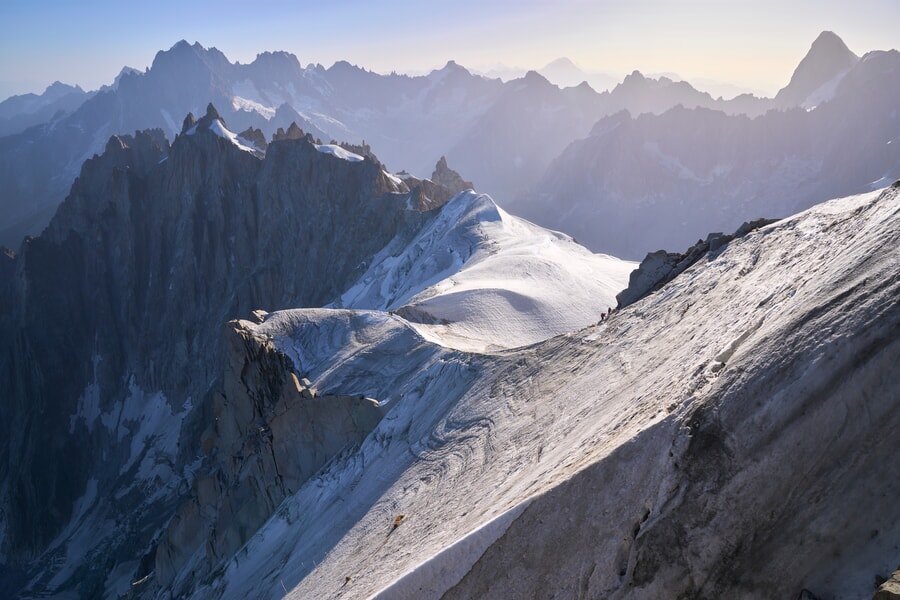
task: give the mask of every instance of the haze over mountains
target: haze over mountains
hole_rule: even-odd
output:
[[[900,563],[900,436],[900,381],[900,184],[898,51],[854,55],[834,33],[824,32],[776,98],[715,99],[683,82],[633,73],[602,94],[585,84],[560,89],[536,71],[506,82],[479,77],[453,62],[425,76],[381,75],[345,63],[303,66],[287,52],[263,53],[250,65],[231,63],[220,51],[182,42],[158,54],[146,73],[125,69],[112,85],[95,93],[54,85],[43,95],[3,103],[20,125],[74,94],[80,105],[0,140],[3,227],[8,236],[44,228],[0,253],[0,565],[0,596],[16,598],[722,598],[869,598]]]
[[[765,154],[769,141],[764,132],[743,140],[747,155],[739,153],[725,161],[695,166],[681,160],[691,139],[713,148],[718,141],[702,137],[724,128],[762,132],[773,127],[765,124],[739,125],[774,108],[786,111],[786,117],[769,116],[769,122],[795,132],[797,148],[773,148],[774,154],[785,153],[784,161],[807,165],[805,182],[830,160],[822,154],[841,144],[843,130],[861,133],[875,119],[885,125],[875,138],[853,145],[857,169],[842,168],[843,193],[864,190],[870,182],[899,175],[890,160],[880,159],[882,146],[899,134],[890,104],[897,92],[891,83],[896,53],[877,54],[881,76],[854,55],[835,34],[826,31],[816,40],[789,83],[773,100],[744,95],[720,101],[684,82],[632,73],[608,92],[598,93],[585,84],[562,90],[534,71],[506,83],[477,76],[452,62],[426,76],[378,75],[340,61],[328,69],[317,65],[302,66],[293,54],[265,52],[249,65],[233,64],[219,51],[181,42],[158,55],[146,73],[123,71],[115,85],[88,98],[78,109],[20,134],[0,138],[2,208],[6,217],[0,227],[0,242],[15,248],[25,233],[37,234],[52,214],[84,160],[100,150],[110,135],[157,127],[172,136],[180,129],[180,114],[200,113],[211,100],[235,132],[253,126],[269,136],[294,122],[318,139],[368,143],[389,168],[425,177],[441,155],[477,187],[540,224],[567,231],[594,250],[639,257],[663,243],[684,245],[711,229],[732,230],[745,220],[763,215],[737,206],[721,188],[738,189],[742,184],[726,176],[760,168],[753,157],[755,147]],[[603,149],[600,120],[625,110],[636,120],[649,113],[660,116],[647,140],[628,142],[637,148],[626,169],[590,157]],[[672,220],[670,212],[641,210],[659,190],[652,186],[662,177],[676,180],[661,203],[715,205],[695,227],[689,218],[677,236],[660,240],[654,236]],[[663,114],[677,106],[726,112],[726,120],[709,111],[690,115],[699,129],[681,136]],[[647,224],[647,235],[637,233],[628,246],[585,233],[637,221]],[[794,106],[808,110],[833,98],[844,98],[844,108],[831,110],[832,119],[790,111]],[[848,77],[885,101],[863,106]],[[682,147],[654,150],[665,135],[678,135]],[[811,190],[796,209],[829,196]],[[743,202],[754,204],[759,190],[741,191]],[[876,177],[865,164],[871,162],[888,164]],[[638,186],[622,200],[622,186]],[[598,147],[582,155],[585,144]],[[627,178],[631,183],[608,181]]]
[[[514,205],[519,214],[546,226],[566,231],[593,249],[635,259],[648,252],[647,240],[654,240],[658,248],[681,247],[700,236],[697,231],[730,231],[753,216],[783,217],[833,196],[878,188],[900,178],[900,127],[895,102],[900,96],[900,53],[871,53],[849,69],[839,66],[839,84],[829,75],[805,81],[799,68],[795,88],[787,87],[779,97],[792,97],[803,103],[822,96],[824,87],[831,89],[829,99],[814,108],[771,111],[754,119],[703,109],[675,108],[661,115],[646,114],[636,118],[624,113],[601,119],[588,137],[571,144],[556,160],[530,194]]]

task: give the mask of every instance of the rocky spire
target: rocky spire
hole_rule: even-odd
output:
[[[272,141],[276,142],[280,140],[298,140],[306,135],[300,128],[295,121],[291,121],[291,125],[286,132],[281,126],[278,129],[272,137]]]
[[[431,177],[432,182],[447,189],[451,194],[451,196],[468,189],[474,189],[474,185],[470,182],[465,180],[455,171],[449,168],[445,157],[441,156]]]
[[[207,106],[205,117],[211,120],[215,119],[222,120],[217,110],[211,102]]]
[[[191,111],[186,116],[183,122],[181,133],[184,134],[192,127],[196,124],[196,119]]]
[[[268,145],[264,134],[260,129],[256,129],[251,126],[242,132],[238,134],[238,136],[254,145],[261,150],[266,150]]]
[[[199,130],[206,130],[217,120],[221,122],[223,126],[227,129],[227,126],[224,120],[220,115],[214,105],[210,102],[207,107],[205,115],[200,119],[195,121],[194,117],[191,112],[187,115],[183,124],[182,133],[186,133],[188,129],[195,126]]]

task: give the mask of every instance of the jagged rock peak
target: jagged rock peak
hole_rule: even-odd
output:
[[[474,185],[470,182],[465,180],[455,171],[449,168],[445,157],[441,156],[435,167],[435,169],[431,177],[432,182],[447,189],[453,195],[468,189],[474,189]]]
[[[296,139],[307,138],[311,143],[315,143],[311,135],[307,134],[293,121],[286,131],[280,127],[278,129],[273,135],[272,140],[273,142],[283,140],[292,140]]]
[[[119,151],[124,150],[130,145],[118,135],[112,135],[109,139],[105,147],[104,153],[113,153]]]
[[[181,133],[184,134],[192,127],[196,124],[196,119],[191,111],[186,116],[183,122]]]
[[[82,93],[85,91],[77,84],[73,86],[58,81],[55,81],[44,90],[43,95],[47,97],[48,93],[50,96],[59,97],[66,94],[75,92]]]
[[[267,51],[258,53],[253,63],[259,65],[272,65],[281,64],[291,66],[302,67],[296,55],[285,51]]]
[[[251,126],[237,135],[239,137],[249,142],[261,150],[266,150],[268,145],[265,135],[260,129],[256,129]]]
[[[221,120],[221,118],[217,110],[211,102],[207,106],[205,117],[210,119],[210,120],[214,119]]]
[[[845,69],[852,67],[857,61],[859,57],[850,50],[839,36],[830,31],[823,31],[812,44],[808,52],[797,68],[792,78],[792,83],[798,78],[819,76],[826,77]]]
[[[195,121],[191,112],[186,117],[183,124],[182,133],[187,133],[192,127],[196,130],[208,130],[214,121],[219,121],[227,130],[227,126],[224,120],[220,115],[214,105],[210,102],[207,107],[205,115],[200,119]]]

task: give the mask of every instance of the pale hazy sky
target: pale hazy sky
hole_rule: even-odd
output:
[[[220,49],[231,61],[248,62],[264,50],[287,50],[297,55],[301,62],[329,65],[340,59],[380,72],[425,72],[452,59],[465,66],[483,70],[498,64],[536,69],[565,55],[586,70],[622,74],[638,69],[645,73],[674,72],[689,80],[703,78],[729,82],[770,94],[787,83],[792,71],[821,30],[834,30],[855,53],[900,47],[900,0],[473,0],[453,0],[431,3],[420,0],[305,0],[283,1],[222,0],[213,4],[194,0],[117,1],[5,0],[0,4],[0,99],[14,93],[39,92],[56,79],[91,89],[110,83],[124,65],[144,70],[159,49],[167,49],[181,39]]]

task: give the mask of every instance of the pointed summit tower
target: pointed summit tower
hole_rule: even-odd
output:
[[[816,39],[807,53],[794,72],[789,84],[778,92],[774,104],[779,108],[787,108],[797,106],[812,108],[821,102],[828,100],[842,77],[859,61],[859,57],[850,50],[839,36],[830,31],[824,31]]]

